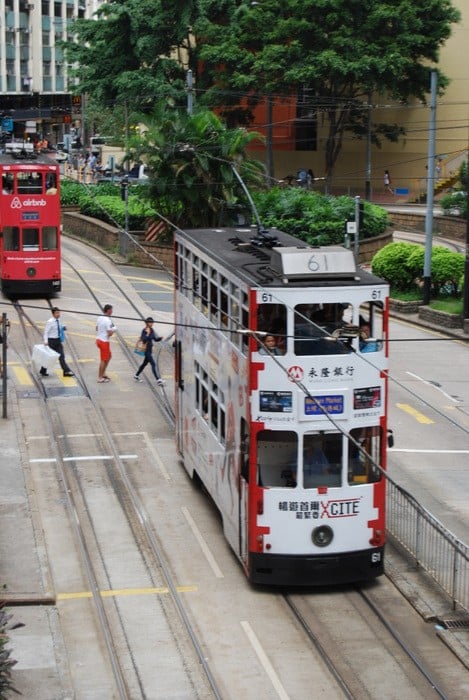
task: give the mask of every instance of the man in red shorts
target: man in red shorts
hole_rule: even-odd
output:
[[[96,327],[97,334],[96,339],[96,344],[100,352],[100,359],[98,375],[98,383],[103,383],[111,381],[106,374],[107,367],[112,356],[110,346],[110,339],[111,337],[117,329],[111,318],[113,308],[110,304],[106,304],[103,308],[103,315],[99,316],[97,320]]]

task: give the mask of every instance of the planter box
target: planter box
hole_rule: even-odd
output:
[[[439,311],[426,306],[420,306],[418,313],[420,319],[445,328],[457,328],[461,329],[463,326],[463,320],[461,314],[451,314],[443,311]]]

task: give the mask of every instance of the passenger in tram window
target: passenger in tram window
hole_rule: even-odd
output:
[[[376,340],[371,338],[371,331],[369,323],[362,319],[360,323],[359,348],[361,353],[377,352],[379,349],[379,345]]]
[[[271,334],[266,335],[260,346],[259,350],[259,354],[266,355],[281,355],[279,348],[277,346],[277,341],[275,336]]]

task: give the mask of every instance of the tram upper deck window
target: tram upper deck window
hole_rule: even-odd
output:
[[[20,234],[19,227],[15,227],[5,226],[3,230],[3,250],[8,251],[19,251],[19,246]]]
[[[350,440],[348,447],[348,482],[352,485],[357,485],[378,482],[381,478],[381,471],[375,466],[380,464],[381,454],[381,429],[377,426],[372,427],[356,428],[350,432],[351,437],[360,444],[362,451]]]
[[[57,194],[58,190],[57,189],[57,179],[55,173],[52,173],[47,175],[46,180],[46,194],[50,195]]]
[[[265,430],[259,432],[257,436],[257,478],[259,486],[268,487],[286,487],[291,488],[297,486],[294,477],[294,467],[297,463],[298,457],[298,435],[292,431],[275,431]]]
[[[359,349],[361,353],[377,352],[383,348],[383,306],[381,302],[369,302],[364,304],[360,308],[359,327],[360,331],[359,340]]]
[[[321,304],[300,304],[295,307],[294,316],[294,350],[296,355],[320,355],[345,354],[351,352],[351,340],[337,338],[337,331],[351,323],[352,317],[352,308],[350,304],[345,303]]]
[[[25,251],[39,251],[39,228],[23,228],[23,242],[22,249]]]
[[[276,341],[277,354],[285,354],[287,347],[287,313],[284,304],[259,304],[257,314],[257,328],[259,331],[266,332],[275,337]],[[264,345],[259,343],[259,350],[263,349]]]
[[[44,226],[42,233],[42,246],[43,250],[47,250],[51,251],[53,250],[57,250],[58,246],[58,231],[57,227],[51,226]]]
[[[41,194],[43,191],[43,173],[41,172],[31,171],[33,172],[17,172],[17,188],[18,194]]]
[[[14,179],[12,174],[10,173],[6,173],[8,174],[3,174],[2,179],[2,193],[5,194],[9,195],[13,194],[14,188]]]

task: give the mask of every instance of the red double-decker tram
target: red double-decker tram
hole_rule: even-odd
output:
[[[59,166],[56,161],[44,155],[36,155],[27,144],[16,147],[16,144],[7,144],[6,152],[0,155],[0,169],[2,189],[0,197],[0,269],[1,289],[6,296],[51,295],[61,291],[60,191],[59,174]]]

